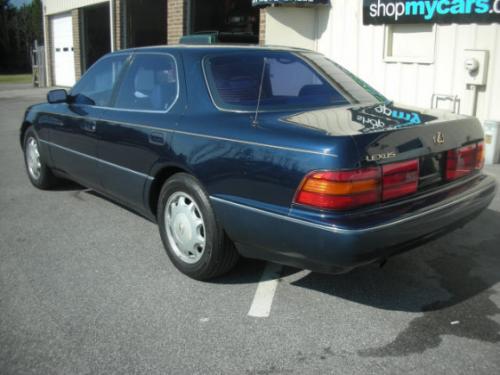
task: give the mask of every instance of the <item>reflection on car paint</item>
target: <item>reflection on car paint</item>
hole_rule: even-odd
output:
[[[360,132],[365,133],[390,130],[411,126],[419,125],[423,123],[435,120],[436,117],[414,111],[410,111],[393,106],[387,103],[365,107],[353,108],[349,109],[352,114],[352,121],[356,122],[362,125]]]

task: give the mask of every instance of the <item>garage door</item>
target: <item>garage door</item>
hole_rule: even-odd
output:
[[[75,82],[75,67],[74,54],[73,37],[72,18],[70,13],[54,16],[51,19],[52,41],[52,52],[53,60],[55,85],[60,86],[72,86]]]

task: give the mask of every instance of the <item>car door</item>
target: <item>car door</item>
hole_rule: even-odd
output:
[[[77,181],[87,186],[98,188],[99,184],[97,149],[97,128],[98,120],[101,115],[101,107],[109,106],[114,86],[120,74],[128,56],[124,55],[110,55],[97,62],[82,78],[71,91],[69,102],[61,105],[58,113],[59,125],[51,127],[50,138],[52,159],[56,168],[63,171]]]
[[[102,108],[101,122],[98,127],[99,142],[98,149],[98,158],[104,161],[99,166],[102,185],[105,191],[124,203],[142,209],[144,205],[144,189],[153,179],[150,172],[154,163],[172,159],[170,147],[173,132],[182,114],[184,106],[180,88],[181,65],[177,53],[143,52],[135,52],[113,100],[112,108]]]

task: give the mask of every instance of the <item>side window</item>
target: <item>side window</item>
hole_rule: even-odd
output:
[[[71,91],[75,103],[102,106],[108,106],[112,96],[113,88],[122,70],[128,56],[126,55],[117,55],[104,58],[93,65]]]
[[[137,110],[167,111],[172,107],[176,100],[178,95],[178,77],[176,63],[172,56],[163,54],[138,54],[135,57],[121,85],[115,105],[116,108],[132,109]]]
[[[344,105],[349,103],[343,95],[314,69],[301,58],[290,52],[271,52],[264,54],[254,52],[250,53],[231,54],[209,57],[205,60],[205,64],[209,86],[212,95],[219,107],[242,110],[255,109],[260,92],[261,96],[260,107],[265,110],[285,110],[297,108],[305,108]],[[259,89],[262,81],[262,90]]]

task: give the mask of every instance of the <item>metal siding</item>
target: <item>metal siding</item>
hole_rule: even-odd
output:
[[[78,8],[102,3],[109,2],[109,0],[44,0],[45,14],[50,15],[65,12]]]
[[[283,7],[277,8],[271,7],[266,10],[266,43],[268,39],[268,35],[272,37],[272,44],[281,45],[286,45],[291,44],[298,47],[309,49],[314,49],[315,45],[315,17],[316,13],[314,9],[289,7]],[[293,29],[289,28],[287,33],[282,32],[284,25],[295,25]]]
[[[470,115],[471,107],[471,91],[466,89],[464,82],[463,53],[464,49],[488,49],[490,53],[488,76],[488,83],[485,89],[480,88],[477,110],[477,115],[481,120],[490,119],[500,119],[500,107],[494,103],[500,103],[500,24],[484,25],[436,25],[435,63],[431,64],[403,63],[384,62],[384,26],[363,26],[362,21],[362,1],[342,0],[334,0],[330,8],[322,8],[318,10],[320,14],[319,35],[317,42],[317,50],[343,65],[392,99],[405,103],[422,107],[429,107],[432,93],[458,95],[461,99],[461,113]],[[326,21],[326,26],[321,24]]]

